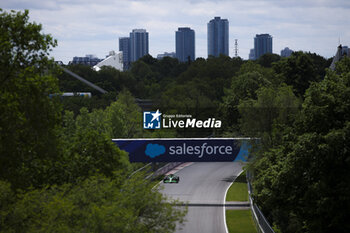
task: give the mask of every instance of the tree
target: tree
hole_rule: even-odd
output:
[[[267,54],[263,54],[262,57],[261,55],[257,61],[257,63],[264,67],[272,67],[272,63],[277,62],[282,58],[278,55],[276,54],[272,54],[268,53]]]
[[[162,110],[169,114],[188,114],[195,118],[205,120],[211,117],[216,117],[217,115],[216,109],[217,105],[214,101],[207,97],[206,93],[200,90],[205,86],[207,87],[207,83],[202,83],[198,80],[192,80],[183,85],[180,84],[171,86],[168,90],[164,92],[161,101],[160,106]],[[200,136],[205,137],[212,134],[212,129],[190,129],[177,129],[177,132],[183,137],[193,137]]]
[[[225,95],[221,104],[220,109],[222,113],[225,124],[232,130],[238,131],[238,120],[240,116],[237,106],[239,105],[240,101],[251,99],[256,99],[257,96],[256,91],[261,87],[271,87],[276,85],[277,81],[275,75],[271,69],[263,67],[252,62],[247,62],[241,66],[240,70],[236,76],[232,77],[230,88],[225,88]]]
[[[315,65],[316,71],[321,79],[322,79],[325,77],[326,73],[326,69],[330,67],[333,58],[332,57],[327,59],[315,53],[312,53],[308,52],[307,54],[310,58],[311,59],[313,64]]]
[[[285,83],[288,85],[292,85],[294,89],[294,93],[301,98],[312,82],[317,82],[321,80],[321,78],[315,65],[309,55],[305,53],[301,52],[294,52],[290,57],[282,59],[278,63],[274,63],[273,67],[277,74],[283,75],[281,76],[285,78]]]
[[[80,112],[74,120],[74,115],[71,111],[66,111],[63,117],[63,126],[60,136],[62,142],[61,147],[63,150],[63,154],[59,161],[56,162],[56,167],[55,174],[50,177],[55,177],[53,183],[60,184],[66,182],[74,183],[78,178],[83,179],[95,174],[103,174],[109,178],[114,171],[119,171],[127,174],[131,168],[127,155],[124,151],[120,151],[116,145],[110,140],[113,138],[126,138],[141,137],[144,133],[141,126],[142,118],[139,107],[136,105],[135,100],[128,91],[125,90],[118,94],[118,99],[105,109],[94,109],[91,113],[85,108],[80,108]]]
[[[49,94],[58,92],[57,80],[52,75],[55,71],[54,62],[47,57],[52,47],[56,46],[56,41],[49,35],[41,34],[42,26],[35,23],[28,22],[28,11],[20,12],[11,11],[10,13],[4,12],[0,8],[0,124],[0,177],[10,181],[14,187],[24,187],[32,185],[39,185],[48,177],[44,176],[50,168],[52,159],[57,156],[57,142],[56,131],[60,121],[60,105],[54,98],[50,99]]]
[[[39,73],[43,73],[52,63],[47,57],[52,48],[57,45],[57,41],[53,39],[51,35],[41,34],[42,26],[39,24],[28,22],[29,16],[28,17],[29,11],[19,12],[12,11],[8,13],[0,9],[0,39],[1,47],[0,54],[1,68],[0,72],[1,82],[1,87],[14,79],[15,79],[18,72],[30,67]]]
[[[350,135],[350,94],[350,65],[349,58],[345,58],[337,64],[336,72],[328,70],[324,80],[318,83],[313,83],[306,92],[300,115],[296,119],[293,125],[282,130],[283,136],[279,138],[278,144],[259,152],[253,165],[255,174],[253,185],[256,193],[255,199],[269,219],[273,221],[279,228],[283,232],[349,232],[350,228],[347,218],[347,212],[350,205],[350,199],[348,194],[350,190],[350,144],[348,139]]]
[[[85,179],[92,175],[101,174],[105,175],[107,177],[112,177],[115,171],[126,174],[130,171],[131,167],[129,162],[127,153],[121,150],[111,141],[111,137],[109,135],[109,124],[103,110],[96,110],[90,114],[86,108],[82,108],[80,113],[74,121],[72,112],[66,112],[64,118],[64,127],[61,134],[62,143],[61,146],[63,150],[62,155],[55,163],[54,170],[50,177],[51,177],[50,184],[74,183],[79,179]]]
[[[131,168],[126,152],[120,150],[111,140],[111,136],[133,137],[142,133],[141,124],[141,113],[130,93],[121,92],[116,103],[106,110],[98,109],[90,113],[86,108],[80,109],[80,114],[75,118],[72,112],[66,111],[63,120],[61,115],[62,107],[55,97],[50,98],[49,94],[58,93],[58,81],[55,77],[56,68],[53,61],[47,58],[49,50],[57,44],[49,35],[41,34],[41,25],[28,22],[28,11],[4,13],[0,9],[0,146],[0,232],[171,232],[175,230],[176,222],[182,222],[185,213],[182,209],[172,207],[176,202],[166,200],[154,187],[155,183],[145,180],[143,174],[128,178]],[[103,75],[108,76],[106,83],[116,84],[114,78],[120,74],[112,70],[102,69]],[[88,70],[94,79],[99,74]]]
[[[296,116],[299,111],[300,101],[295,96],[290,86],[284,85],[276,89],[271,87],[265,87],[263,86],[256,91],[257,97],[256,99],[241,100],[238,106],[238,109],[241,117],[240,122],[240,126],[241,132],[248,136],[255,137],[262,137],[264,134],[271,135],[275,126],[280,125],[288,126],[292,125]]]
[[[49,188],[35,189],[18,195],[16,202],[11,203],[5,218],[1,218],[0,227],[0,232],[85,232],[89,233],[100,232],[105,232],[109,233],[116,232],[126,233],[131,232],[141,233],[146,232],[154,233],[159,232],[174,232],[176,226],[176,222],[182,223],[187,210],[183,208],[173,208],[173,204],[178,204],[178,202],[169,200],[155,189],[153,189],[155,183],[144,180],[141,174],[129,179],[116,173],[112,179],[101,175],[92,176],[84,180],[80,180],[75,184],[66,184]],[[11,201],[14,197],[6,183],[0,181],[0,188],[1,192],[0,201]]]
[[[135,98],[127,90],[123,90],[117,97],[117,101],[113,102],[105,111],[106,117],[109,125],[110,133],[111,138],[129,138],[142,137],[142,125],[141,127],[142,119],[142,115],[141,110],[135,102]]]

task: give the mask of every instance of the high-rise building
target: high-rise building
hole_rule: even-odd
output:
[[[281,51],[281,57],[287,57],[291,56],[291,55],[293,52],[293,50],[292,50],[287,47],[282,50]]]
[[[250,49],[249,58],[249,60],[255,60],[255,50],[254,49]]]
[[[212,55],[217,57],[221,54],[229,56],[229,23],[227,19],[222,19],[219,17],[215,17],[214,19],[210,20],[210,21],[207,26],[208,28],[208,56]]]
[[[191,61],[195,60],[195,31],[187,27],[181,27],[183,28],[178,28],[178,31],[176,31],[176,56],[179,61],[184,62],[191,60]]]
[[[272,53],[272,36],[268,34],[257,34],[255,38],[254,39],[254,45],[255,55],[255,59],[257,59],[264,54],[268,53]]]
[[[119,51],[123,52],[122,53],[123,61],[123,69],[124,71],[129,69],[130,65],[130,38],[128,37],[123,37],[119,38]]]
[[[166,57],[175,58],[176,58],[176,53],[174,52],[164,52],[163,54],[159,54],[157,55],[157,59],[160,60]]]
[[[140,58],[148,54],[149,52],[149,36],[145,29],[134,29],[130,34],[130,62],[134,62],[138,60]]]

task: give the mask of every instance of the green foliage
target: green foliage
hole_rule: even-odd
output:
[[[52,75],[55,71],[53,62],[46,57],[52,47],[57,45],[50,35],[41,34],[41,25],[28,22],[28,10],[22,13],[13,11],[9,13],[0,10],[0,123],[0,177],[10,181],[14,187],[25,187],[32,184],[39,185],[46,179],[45,174],[52,164],[52,159],[56,158],[58,149],[56,133],[60,120],[60,106],[55,99],[51,99],[47,96],[58,91],[57,81]]]
[[[130,166],[127,155],[124,151],[120,151],[115,144],[111,142],[110,138],[103,134],[102,134],[95,130],[91,130],[87,129],[83,130],[78,129],[75,134],[70,140],[70,146],[68,149],[68,153],[59,161],[64,169],[64,170],[58,179],[63,179],[65,173],[67,181],[73,183],[78,178],[83,177],[87,177],[90,175],[98,173],[103,174],[110,177],[113,173],[113,171],[120,170],[127,172]]]
[[[350,72],[350,58],[346,57],[342,57],[344,58],[339,62],[337,63],[336,68],[335,70],[337,74],[339,74],[343,76]]]
[[[297,113],[298,113],[300,104],[298,100],[294,95],[291,87],[287,86],[282,86],[276,89],[271,87],[261,87],[256,91],[257,99],[241,100],[238,109],[241,115],[240,128],[245,135],[252,136],[260,136],[266,134],[271,134],[274,127],[274,125],[290,125],[294,120]]]
[[[15,74],[20,71],[29,67],[31,67],[37,72],[44,72],[49,64],[49,61],[47,57],[52,47],[56,47],[57,43],[50,35],[41,34],[42,25],[28,22],[29,16],[28,17],[29,11],[19,12],[12,11],[9,13],[4,11],[0,8],[0,52],[0,67],[1,65],[0,73],[1,81],[0,79],[1,86],[16,78]]]
[[[175,222],[182,222],[186,211],[171,207],[177,202],[168,202],[159,192],[152,189],[154,183],[150,183],[146,181],[140,176],[136,176],[131,179],[116,175],[111,179],[98,175],[79,182],[75,185],[66,184],[61,186],[56,186],[49,188],[30,190],[17,196],[17,202],[13,203],[11,209],[2,223],[1,232],[117,232],[173,232],[175,229]]]
[[[222,119],[218,110],[221,100],[224,95],[224,89],[230,82],[232,76],[239,70],[239,66],[244,62],[241,59],[231,58],[224,56],[220,56],[219,58],[199,59],[191,63],[187,70],[182,73],[172,82],[168,84],[167,88],[163,91],[160,103],[160,108],[169,114],[191,114],[194,118],[206,120],[209,117],[213,117],[217,119]],[[183,137],[196,137],[200,136],[205,137],[209,135],[214,134],[213,130],[208,129],[197,130],[188,129],[186,130],[178,130],[177,133]]]
[[[294,52],[290,57],[282,59],[279,63],[274,63],[273,67],[277,74],[283,75],[281,76],[284,77],[286,85],[292,85],[294,89],[294,93],[301,98],[312,82],[319,82],[322,78],[319,73],[320,73],[313,61],[310,54],[308,54],[301,52]]]
[[[126,173],[130,172],[131,166],[128,160],[128,156],[125,152],[118,149],[115,144],[111,142],[111,138],[123,138],[142,137],[143,134],[141,125],[142,117],[139,108],[135,103],[134,99],[129,92],[123,91],[117,96],[118,100],[114,102],[104,110],[100,109],[96,109],[90,112],[85,108],[82,108],[79,115],[74,120],[74,113],[66,111],[63,118],[63,126],[61,136],[63,155],[56,164],[56,169],[54,173],[51,177],[55,179],[53,183],[57,183],[68,182],[73,183],[79,178],[86,178],[94,174],[103,174],[109,177],[117,170]]]
[[[349,72],[342,73],[341,75],[338,75],[334,72],[328,71],[324,81],[312,85],[305,95],[306,98],[304,102],[303,115],[304,118],[301,123],[300,128],[300,132],[310,132],[325,133],[330,129],[334,128],[337,129],[341,128],[346,120],[350,118],[350,107],[347,99],[350,97],[348,88],[350,84]]]
[[[76,112],[67,111],[61,116],[62,108],[58,97],[49,98],[49,94],[59,92],[58,81],[55,77],[58,73],[53,61],[48,59],[47,55],[56,42],[49,35],[41,34],[41,25],[28,22],[28,11],[7,13],[0,10],[0,166],[0,232],[173,232],[177,222],[182,222],[185,213],[183,209],[171,207],[177,202],[169,202],[156,190],[152,189],[155,184],[144,179],[144,175],[127,178],[132,169],[126,153],[122,151],[111,141],[111,137],[133,137],[142,135],[140,110],[130,92],[122,91],[123,86],[133,90],[133,79],[130,75],[105,67],[98,73],[84,67],[75,67],[78,73],[87,74],[89,79],[104,88],[111,88],[112,92],[98,99],[74,103],[67,101],[64,106],[69,106]],[[65,87],[73,87],[72,91],[84,91],[80,83],[71,82],[66,85],[61,83]],[[116,96],[118,100],[105,109]],[[84,105],[94,110],[90,113]],[[99,80],[99,74],[105,78]],[[116,89],[117,84],[123,84]]]
[[[228,229],[229,232],[234,233],[256,233],[257,231],[254,224],[251,212],[251,210],[226,210],[226,221]]]
[[[225,56],[221,56],[217,58],[211,57],[206,60],[202,59],[198,59],[191,64],[186,71],[181,74],[176,80],[178,84],[186,84],[191,81],[209,98],[213,100],[220,100],[224,94],[224,88],[230,84],[232,76],[238,71],[240,66],[244,62],[239,58],[232,58]]]
[[[71,111],[73,112],[76,117],[80,112],[80,109],[84,107],[90,111],[96,110],[99,109],[104,109],[109,106],[112,102],[116,100],[116,93],[112,92],[107,93],[100,96],[94,95],[93,94],[91,98],[80,96],[68,97],[64,97],[60,98],[61,102],[63,106],[64,110]]]
[[[306,93],[300,116],[296,118],[293,128],[282,129],[282,135],[276,145],[257,154],[257,158],[253,164],[255,175],[253,185],[255,192],[255,198],[265,214],[275,223],[282,232],[348,232],[350,228],[347,219],[347,210],[346,206],[350,206],[350,199],[348,194],[350,190],[350,163],[349,148],[350,124],[349,119],[350,105],[349,101],[350,83],[349,60],[345,58],[338,65],[343,72],[336,73],[328,70],[325,79],[321,82],[312,84]],[[276,143],[277,138],[273,138],[273,133],[272,138]]]
[[[279,55],[275,54],[265,54],[261,56],[260,56],[258,60],[257,59],[257,63],[264,67],[272,67],[272,63],[277,62],[282,58]]]
[[[316,71],[321,79],[326,75],[326,69],[330,67],[333,58],[330,58],[326,59],[323,57],[314,53],[313,53],[307,52],[309,53],[306,53],[312,61],[312,62],[315,66]]]
[[[230,187],[227,193],[226,197],[226,201],[248,201],[248,190],[246,176],[246,172],[244,171],[236,178]]]
[[[245,100],[251,98],[256,98],[256,91],[259,87],[264,86],[268,86],[272,83],[268,80],[264,74],[264,69],[258,65],[248,62],[242,66],[238,76],[234,76],[232,79],[231,86],[232,87],[225,90],[226,94],[223,98],[223,102],[221,105],[221,111],[223,112],[224,122],[230,127],[237,127],[239,116],[238,109],[237,107],[240,101],[241,100]]]
[[[279,232],[350,232],[346,217],[349,204],[350,170],[349,148],[350,124],[350,59],[344,58],[338,63],[335,71],[325,70],[329,65],[329,61],[315,54],[296,52],[291,57],[281,59],[276,55],[266,55],[253,62],[225,56],[200,58],[190,63],[180,63],[177,59],[167,58],[160,60],[147,56],[132,64],[131,71],[121,72],[109,67],[104,67],[98,72],[84,66],[68,66],[72,71],[107,90],[108,94],[102,95],[64,73],[58,73],[54,63],[48,57],[48,53],[57,43],[52,37],[41,33],[41,25],[28,22],[28,11],[7,13],[0,10],[0,191],[0,232],[172,232],[177,221],[183,221],[184,212],[179,208],[174,208],[142,177],[125,179],[132,170],[126,153],[121,151],[111,142],[110,138],[156,137],[232,136],[244,135],[261,138],[260,144],[251,149],[255,156],[251,163],[255,200]],[[214,117],[223,121],[222,130],[157,130],[143,130],[141,109],[136,105],[134,97],[153,100],[154,106],[169,114],[189,114],[199,119]],[[91,91],[94,98],[48,98],[49,94],[63,92]],[[63,115],[60,100],[66,110]]]
[[[106,116],[109,123],[110,131],[111,129],[110,136],[113,138],[123,138],[142,137],[142,116],[141,109],[135,104],[135,100],[131,94],[127,91],[123,91],[117,96],[117,101],[111,104],[106,110]]]

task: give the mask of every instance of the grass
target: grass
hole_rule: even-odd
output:
[[[247,186],[246,175],[245,171],[241,173],[241,174],[234,182],[229,189],[226,196],[226,201],[248,201],[248,190]]]
[[[255,233],[257,232],[252,218],[251,211],[252,210],[226,210],[226,221],[229,233]]]

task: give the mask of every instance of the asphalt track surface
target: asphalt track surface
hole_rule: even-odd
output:
[[[188,211],[185,224],[180,230],[178,225],[177,233],[226,233],[226,228],[224,218],[224,197],[227,189],[241,171],[243,165],[239,162],[198,162],[184,168],[176,173],[180,178],[180,182],[177,184],[162,184],[163,189],[160,191],[165,194],[170,198],[179,200],[188,203]]]

